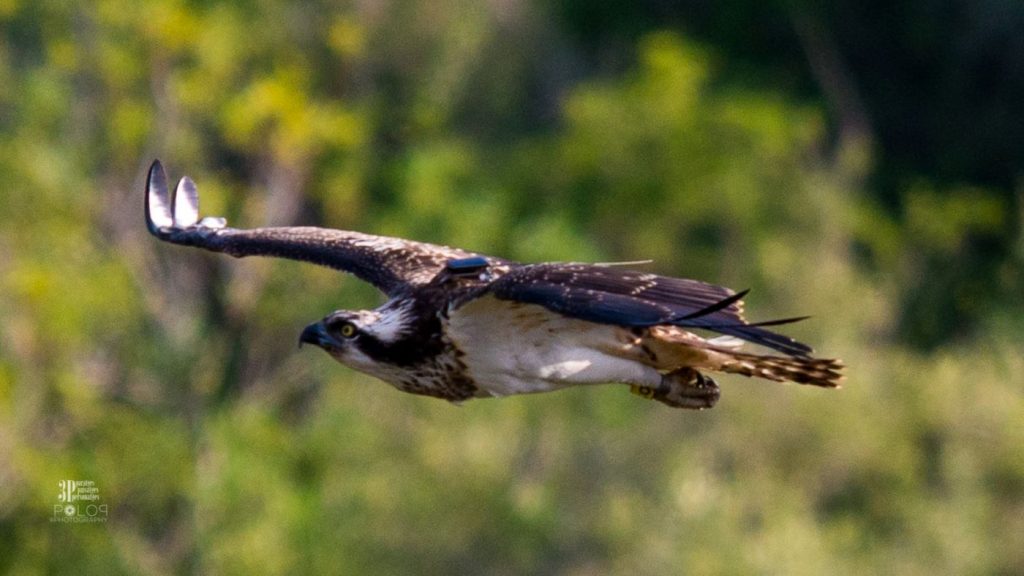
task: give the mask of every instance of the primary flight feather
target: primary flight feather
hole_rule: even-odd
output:
[[[318,346],[345,365],[388,382],[400,390],[459,402],[472,398],[550,391],[578,385],[613,383],[628,384],[633,392],[673,407],[701,409],[713,406],[719,397],[719,386],[703,372],[724,372],[831,388],[839,385],[843,364],[840,360],[813,358],[811,347],[765,328],[803,319],[799,317],[753,324],[744,319],[741,293],[695,280],[659,276],[608,264],[557,263],[523,264],[459,249],[389,237],[313,227],[229,228],[223,218],[199,218],[199,196],[195,184],[186,176],[172,193],[160,161],[154,161],[148,173],[145,211],[148,230],[160,240],[240,257],[258,255],[305,261],[351,273],[381,290],[389,299],[375,310],[333,312],[302,330],[300,342]],[[782,354],[762,354],[740,351],[746,341]],[[710,330],[723,336],[705,339],[690,329]]]

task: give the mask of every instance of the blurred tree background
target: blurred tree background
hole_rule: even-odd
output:
[[[797,0],[585,2],[371,0],[306,2],[170,0],[0,1],[0,573],[314,573],[797,574],[1024,574],[1024,233],[1024,4],[1004,0],[810,3]],[[154,156],[198,181],[206,215],[224,215],[236,226],[311,224],[412,237],[525,260],[653,260],[657,272],[753,289],[748,306],[757,318],[813,313],[815,317],[787,331],[850,364],[845,389],[833,392],[723,377],[724,398],[712,412],[675,412],[613,386],[454,405],[402,394],[294,344],[301,327],[332,309],[377,305],[381,297],[360,282],[313,266],[257,259],[238,261],[159,243],[145,232],[142,211],[144,170]],[[106,524],[50,523],[59,479],[92,479],[110,510]]]

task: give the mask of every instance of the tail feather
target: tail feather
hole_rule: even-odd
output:
[[[755,344],[765,346],[795,357],[807,358],[814,351],[811,347],[790,337],[761,328],[756,325],[711,326],[707,328],[720,333],[740,338]]]
[[[795,317],[752,323],[747,322],[740,316],[740,323],[730,322],[723,323],[721,319],[712,314],[735,304],[742,304],[742,299],[749,293],[748,289],[733,294],[713,304],[700,309],[695,312],[674,318],[667,323],[677,326],[701,328],[711,330],[771,348],[783,353],[793,356],[809,357],[813,351],[811,347],[790,337],[764,329],[764,327],[783,325],[806,320],[808,316]]]
[[[706,339],[693,333],[674,326],[656,326],[648,330],[638,343],[651,365],[659,370],[670,372],[686,368],[716,372],[731,373],[781,382],[787,381],[829,388],[838,388],[843,378],[844,363],[840,359],[818,358],[805,354],[786,356],[749,353],[738,350],[743,343],[751,339],[740,335],[729,335]]]
[[[843,361],[836,359],[821,359],[806,357],[786,357],[741,353],[729,350],[719,350],[730,358],[719,369],[724,372],[756,377],[781,382],[788,381],[830,388],[838,388],[843,378],[841,371],[844,367]]]

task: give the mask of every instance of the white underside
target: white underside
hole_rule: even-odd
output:
[[[661,374],[653,368],[631,358],[624,328],[567,318],[537,305],[508,302],[487,296],[470,302],[449,314],[448,336],[464,354],[462,361],[483,395],[500,396],[551,391],[569,386],[618,382],[654,386],[660,382]]]

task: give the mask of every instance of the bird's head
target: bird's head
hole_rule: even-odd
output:
[[[376,310],[353,311],[341,310],[333,312],[317,322],[308,325],[302,332],[299,339],[299,345],[307,343],[320,347],[339,362],[357,370],[380,377],[402,359],[395,356],[408,348],[406,340],[411,331],[410,317],[404,308],[385,306]]]

